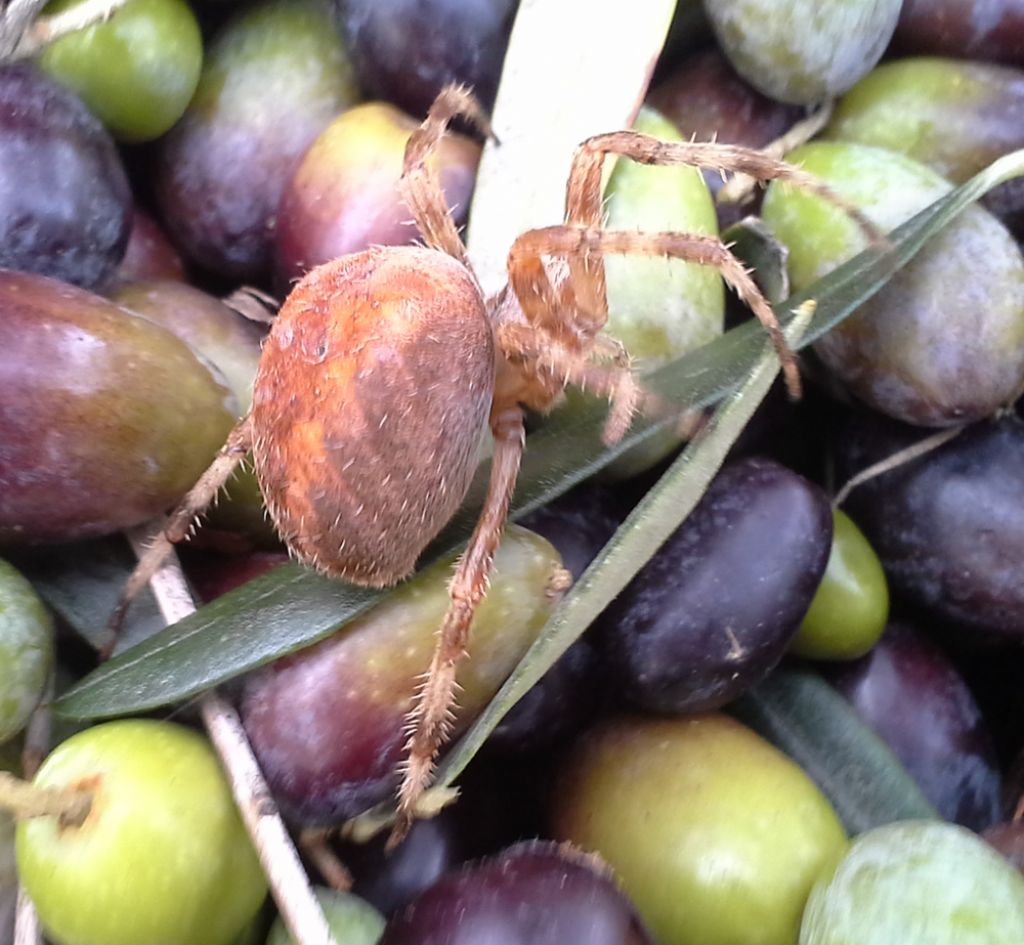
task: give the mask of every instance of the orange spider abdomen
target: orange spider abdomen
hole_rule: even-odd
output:
[[[301,280],[286,300],[266,341],[255,383],[252,417],[255,466],[267,507],[283,540],[300,560],[328,574],[361,584],[384,587],[410,574],[420,553],[454,513],[468,490],[492,401],[495,373],[494,341],[485,306],[474,279],[462,264],[438,251],[415,247],[377,247],[318,266]]]

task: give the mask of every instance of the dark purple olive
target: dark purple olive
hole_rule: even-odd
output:
[[[976,830],[991,826],[1000,816],[1000,778],[992,742],[979,709],[963,678],[942,650],[906,623],[892,623],[870,654],[855,662],[825,668],[826,677],[851,703],[859,715],[889,745],[942,817]]]
[[[42,274],[88,288],[99,286],[112,275],[125,253],[131,225],[132,201],[128,181],[115,145],[106,130],[75,94],[28,64],[0,66],[0,267]]]
[[[365,844],[345,843],[340,846],[339,856],[353,876],[352,892],[369,902],[387,916],[404,907],[409,901],[466,859],[467,842],[460,828],[457,803],[432,818],[417,820],[402,843],[393,851],[386,851],[387,836],[383,833]]]
[[[904,0],[893,40],[894,45],[902,52],[937,54],[977,60],[1024,65],[1024,0],[908,0]]]
[[[360,83],[369,96],[384,99],[415,115],[423,115],[444,85],[455,82],[470,86],[487,111],[493,103],[518,0],[335,0],[344,37]]]
[[[820,488],[771,460],[753,458],[737,462],[720,473],[692,514],[599,619],[599,638],[610,673],[623,692],[638,705],[659,711],[694,712],[719,707],[765,677],[781,658],[807,610],[826,567],[832,539],[832,518],[828,498]]]
[[[389,922],[378,945],[643,945],[653,942],[632,907],[599,860],[554,843],[533,842],[518,845],[497,856],[466,867],[439,880]]]
[[[156,194],[166,225],[183,250],[199,265],[226,278],[256,280],[266,275],[270,264],[278,204],[287,182],[304,151],[335,116],[355,102],[357,94],[345,54],[327,6],[317,0],[270,0],[239,12],[214,39],[207,53],[197,91],[184,116],[160,143],[155,177]]]
[[[862,484],[853,491],[845,508],[865,533],[878,554],[894,592],[954,626],[958,639],[994,636],[1019,642],[1024,640],[1024,582],[1020,579],[1024,554],[1024,421],[1012,415],[975,424],[938,449]],[[837,438],[837,471],[840,482],[923,437],[919,430],[863,412],[850,419]]]

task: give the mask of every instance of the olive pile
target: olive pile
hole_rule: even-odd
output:
[[[773,390],[692,514],[602,615],[504,719],[460,782],[459,802],[415,826],[398,850],[332,838],[333,852],[352,869],[352,891],[317,889],[338,945],[491,945],[1019,945],[1024,936],[1024,603],[1024,357],[1024,184],[1010,180],[954,220],[879,292],[805,354],[806,398],[794,406]],[[407,140],[444,84],[464,81],[491,107],[517,3],[504,0],[272,0],[247,3],[129,0],[109,19],[57,39],[32,58],[0,62],[0,774],[19,771],[23,733],[53,678],[78,680],[97,664],[73,615],[92,604],[88,582],[62,584],[61,561],[89,565],[120,548],[118,535],[172,508],[208,465],[248,407],[266,324],[242,317],[229,294],[245,284],[280,300],[311,267],[376,244],[404,245],[418,238],[397,186]],[[707,0],[683,0],[636,128],[666,140],[711,139],[762,149],[827,100],[835,104],[823,129],[787,154],[888,232],[1000,156],[1024,145],[1024,22],[1013,0],[992,0],[983,19],[972,0]],[[19,876],[53,945],[287,945],[288,933],[262,906],[267,888],[210,745],[182,720],[136,719],[95,724],[57,744],[35,777],[51,807],[0,816],[0,945],[10,942]],[[404,726],[446,606],[451,557],[434,562],[324,641],[248,674],[231,692],[277,803],[292,828],[336,827],[393,795],[406,737]],[[573,577],[579,578],[681,443],[669,434],[505,530],[489,592],[476,617],[452,730],[465,731],[536,638]],[[616,228],[715,235],[752,213],[783,248],[791,288],[805,289],[866,247],[864,231],[832,203],[777,183],[743,207],[714,201],[723,180],[692,168],[648,168],[620,160],[605,188],[607,221]],[[921,818],[855,829],[835,803],[845,772],[806,770],[742,721],[737,706],[780,668],[798,666],[829,683],[919,790]],[[646,371],[715,340],[735,313],[716,272],[678,260],[608,258],[609,329]],[[287,560],[265,520],[258,482],[243,470],[181,558],[197,592],[210,600]],[[460,227],[467,219],[482,143],[464,129],[445,138],[433,165]],[[896,461],[836,503],[833,497],[850,478],[943,429],[951,434],[921,456]],[[73,11],[87,0],[52,0],[46,15]],[[561,411],[586,409],[586,397],[572,393]]]

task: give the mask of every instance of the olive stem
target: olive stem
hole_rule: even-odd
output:
[[[200,699],[200,710],[204,724],[223,765],[237,806],[287,928],[297,945],[336,945],[321,907],[313,892],[294,845],[281,818],[234,707],[213,690]],[[148,582],[164,618],[170,625],[195,612],[195,605],[174,551]],[[136,554],[141,557],[148,545],[148,539],[164,527],[160,521],[149,529],[135,529],[127,534]]]
[[[846,501],[853,489],[874,478],[927,454],[953,439],[962,432],[965,426],[957,426],[937,432],[909,446],[899,450],[887,457],[869,466],[850,478],[836,494],[832,502],[833,509],[837,509]]]
[[[85,0],[68,10],[57,14],[36,18],[22,33],[11,54],[11,58],[28,58],[35,55],[48,45],[66,35],[106,21],[121,7],[125,4],[128,0]]]
[[[79,789],[63,789],[42,787],[21,779],[7,772],[0,772],[0,807],[8,811],[17,819],[21,820],[42,817],[58,817],[62,826],[69,827],[81,826],[87,818],[92,806],[92,793]]]

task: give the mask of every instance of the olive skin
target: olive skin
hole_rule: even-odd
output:
[[[276,214],[281,195],[301,155],[334,116],[357,100],[357,89],[328,8],[316,0],[273,0],[242,11],[225,25],[210,45],[195,95],[180,122],[159,142],[154,178],[160,213],[177,245],[200,266],[231,280],[260,280],[268,275],[271,263]]]
[[[790,652],[809,659],[832,660],[850,660],[863,656],[875,645],[885,629],[889,613],[889,594],[885,574],[878,557],[854,522],[842,510],[834,509],[833,514],[833,540],[825,573],[798,632],[790,643]]]
[[[609,945],[654,945],[633,907],[600,862],[564,845],[534,841],[518,844],[497,855],[465,866],[435,882],[389,922],[378,945]]]
[[[453,563],[450,557],[424,569],[375,606],[315,646],[273,664],[246,678],[240,706],[243,724],[278,804],[289,817],[302,824],[337,824],[388,798],[397,788],[400,764],[407,738],[406,723],[419,683],[430,664],[435,635],[449,603],[447,585]],[[565,584],[557,553],[547,542],[522,528],[509,527],[497,552],[490,591],[477,610],[467,658],[458,670],[459,697],[453,730],[460,733],[492,697],[544,625]]]
[[[173,334],[99,296],[38,275],[0,270],[0,443],[0,544],[64,541],[109,533],[139,524],[174,506],[205,470],[231,430],[238,405],[228,387]]]
[[[968,422],[990,415],[1014,397],[1024,380],[1024,258],[1008,231],[988,212],[973,205],[939,234],[875,296],[815,344],[815,352],[852,393],[878,411],[912,424],[939,427]],[[813,142],[790,153],[787,157],[832,187],[887,232],[950,190],[951,185],[925,166],[895,152],[846,142]],[[771,185],[761,206],[763,219],[789,251],[788,268],[794,289],[799,292],[865,247],[865,237],[846,214],[816,197]]]
[[[150,141],[167,132],[182,115],[196,88],[202,64],[202,39],[198,23],[185,0],[132,0],[106,20],[65,36],[45,48],[40,57],[41,67],[63,84],[75,90],[115,137],[126,142]],[[58,0],[48,5],[48,13],[71,12],[79,7],[82,0]]]
[[[255,384],[252,415],[254,463],[268,510],[282,539],[301,561],[323,572],[370,586],[387,586],[411,574],[420,553],[460,506],[475,470],[493,394],[495,357],[492,329],[477,285],[465,267],[442,252],[415,247],[383,247],[349,255],[313,270],[295,287],[277,316],[265,345]]]
[[[27,579],[6,561],[0,560],[0,743],[6,742],[22,730],[44,694],[54,661],[54,634],[53,619]]]
[[[0,207],[0,267],[38,273],[88,288],[100,286],[112,275],[125,253],[131,224],[132,200],[126,173],[110,135],[75,94],[39,71],[33,64],[0,65]]]
[[[904,0],[892,45],[903,52],[942,55],[982,61],[1024,65],[1024,2],[1020,0],[988,0],[981,6],[974,0]]]
[[[487,112],[493,102],[518,0],[335,0],[341,29],[361,86],[372,96],[392,102],[415,116],[423,115],[444,86],[453,82],[470,86]]]
[[[877,67],[841,98],[822,137],[849,141],[901,152],[921,162],[956,184],[963,182],[1001,156],[1024,146],[1024,71],[998,65],[938,58],[920,57],[887,62]],[[1015,230],[1024,222],[1024,185],[1012,179],[985,196],[983,204]]]
[[[994,421],[977,424],[926,455],[887,472],[853,490],[846,504],[877,552],[894,591],[948,624],[952,633],[964,641],[992,638],[1019,642],[1024,640],[1024,586],[1020,579],[1019,563],[1024,559],[1024,506],[1019,499],[1024,489],[1024,421],[1011,414]],[[859,414],[844,423],[836,438],[837,474],[843,480],[920,439],[922,431],[866,414]]]
[[[660,945],[793,945],[806,899],[814,883],[832,868],[847,848],[846,834],[829,802],[798,766],[745,726],[725,716],[710,714],[683,719],[617,718],[607,720],[584,735],[563,762],[552,800],[553,836],[597,853],[608,863]]]
[[[605,659],[617,687],[634,703],[659,712],[694,712],[720,707],[765,677],[780,660],[806,612],[825,570],[832,539],[832,518],[826,494],[810,482],[770,460],[750,458],[727,467],[718,475],[694,511],[600,618],[597,630]]]
[[[942,817],[980,831],[994,824],[999,817],[1001,780],[993,744],[983,716],[966,682],[946,655],[920,631],[903,622],[892,622],[873,651],[857,662],[833,666],[824,671],[826,677],[850,702],[861,718],[887,743]]]
[[[879,61],[896,27],[902,0],[791,0],[781,5],[775,0],[716,0],[703,4],[721,47],[741,76],[766,95],[786,103],[809,105],[819,103],[848,89]]]
[[[397,245],[413,243],[422,237],[399,190],[406,144],[420,123],[385,102],[368,102],[345,111],[327,126],[302,157],[280,200],[274,249],[275,282],[283,291],[313,267],[373,245]],[[438,174],[447,205],[454,210],[455,223],[461,226],[465,221],[474,186],[481,147],[464,135],[446,134],[430,161]]]
[[[930,945],[1011,945],[1024,940],[1024,878],[979,837],[963,828],[937,821],[897,821],[858,835],[832,877],[812,891],[800,931],[799,945],[887,945],[926,942]]]
[[[185,274],[183,261],[166,236],[152,217],[136,208],[133,213],[130,234],[126,250],[113,280],[115,286],[126,282],[148,280],[173,280],[184,281]]]

